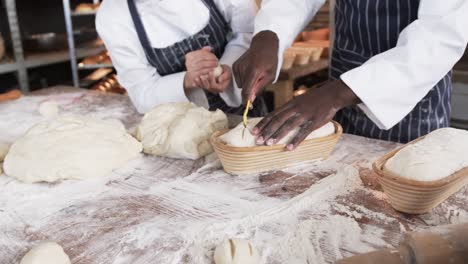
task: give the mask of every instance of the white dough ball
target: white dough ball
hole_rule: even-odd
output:
[[[68,256],[60,245],[54,242],[44,242],[32,248],[21,260],[20,264],[72,264]]]
[[[215,78],[216,78],[222,75],[223,71],[223,69],[221,65],[218,65],[215,69],[214,67],[213,74]]]
[[[261,259],[259,254],[257,251],[249,241],[241,239],[228,239],[221,244],[216,247],[214,255],[214,259],[216,264],[259,264]]]
[[[227,117],[223,112],[219,110],[211,112],[202,107],[198,107],[190,103],[170,103],[158,106],[144,116],[137,130],[137,138],[142,142],[144,152],[148,154],[173,158],[197,159],[213,152],[213,149],[209,141],[212,134],[216,131],[227,128],[228,124]]]
[[[7,175],[27,183],[40,182],[52,182],[63,179],[84,179],[105,176],[128,161],[138,156],[142,149],[141,144],[126,131],[122,123],[116,120],[103,120],[82,116],[61,116],[57,118],[40,122],[30,129],[12,145],[4,161],[4,170]]]
[[[244,126],[242,122],[234,128],[221,136],[220,135],[220,139],[227,144],[234,147],[252,147],[256,146],[256,137],[249,132],[263,119],[261,118],[252,118],[248,120],[247,127],[244,132]],[[310,139],[323,137],[328,136],[335,133],[335,128],[334,123],[330,122],[312,132],[308,135],[306,139]],[[276,144],[280,144],[278,145],[289,143],[299,131],[300,127],[291,131]]]
[[[54,101],[48,101],[41,103],[39,106],[38,111],[43,117],[50,118],[57,116],[59,112],[59,108],[58,104]]]

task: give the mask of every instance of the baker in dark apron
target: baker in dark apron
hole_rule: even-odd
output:
[[[331,79],[339,79],[342,74],[363,64],[373,56],[386,51],[396,46],[400,32],[417,18],[419,6],[419,0],[368,1],[369,6],[363,1],[336,0],[335,14],[336,32],[331,68]],[[380,130],[359,107],[355,106],[345,108],[336,113],[335,120],[342,124],[345,133],[361,135],[367,137],[405,143],[424,135],[436,129],[448,126],[451,108],[450,101],[452,86],[450,71],[415,107],[408,115],[395,126],[388,130]],[[369,12],[365,10],[380,10],[380,12]],[[357,22],[366,19],[366,24]]]
[[[288,132],[300,125],[301,129],[298,134],[286,147],[291,150],[298,146],[310,132],[325,124],[329,120],[333,118],[343,125],[344,132],[372,138],[395,141],[404,143],[424,135],[436,129],[449,126],[451,85],[451,71],[447,68],[447,73],[414,108],[411,112],[396,125],[387,130],[380,129],[357,105],[362,102],[350,87],[340,79],[341,75],[363,64],[374,56],[396,47],[400,32],[418,18],[420,0],[336,0],[335,13],[336,38],[334,44],[331,66],[331,81],[319,88],[295,98],[282,107],[266,117],[253,129],[253,133],[258,135],[256,144],[274,144]],[[250,48],[233,66],[235,77],[248,83],[253,81],[245,76],[254,76],[259,79],[272,79],[272,70],[278,67],[274,54],[280,42],[275,32],[267,30],[265,26],[255,35]],[[466,45],[462,40],[464,36],[453,36],[456,52],[461,54]],[[310,0],[310,2],[299,2],[313,11],[313,6],[319,4]],[[273,5],[280,6],[281,2],[270,0],[268,11],[274,10]],[[269,19],[265,16],[261,22],[268,23]],[[267,52],[257,47],[269,47]],[[256,92],[251,90],[246,92],[251,96]],[[248,85],[239,84],[248,90]],[[396,94],[392,96],[405,96],[405,94]],[[286,39],[288,34],[281,34]],[[453,3],[451,8],[456,8]],[[293,10],[291,5],[288,10]]]
[[[205,28],[196,34],[189,37],[168,47],[159,49],[152,47],[135,4],[134,0],[127,0],[130,13],[136,29],[138,37],[145,52],[148,62],[154,67],[161,76],[182,72],[186,70],[185,63],[185,55],[190,52],[202,49],[203,47],[210,46],[214,54],[220,59],[231,34],[231,28],[217,8],[213,0],[200,0],[206,5],[210,12],[210,16],[209,21]],[[220,109],[226,113],[235,114],[242,114],[244,110],[244,106],[236,107],[229,107],[220,96],[207,91],[204,91],[207,97],[210,110]],[[264,103],[261,99],[254,103],[253,109],[250,113],[250,116],[263,116],[266,112]]]

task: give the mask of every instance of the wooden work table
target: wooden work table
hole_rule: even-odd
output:
[[[53,240],[62,245],[74,264],[107,263],[196,263],[213,263],[211,259],[215,245],[228,236],[250,239],[262,254],[264,263],[322,263],[372,250],[396,246],[402,234],[406,231],[444,224],[468,222],[468,188],[464,188],[430,213],[414,216],[398,213],[391,208],[371,168],[372,161],[398,144],[345,134],[328,160],[304,165],[286,170],[241,177],[231,176],[223,172],[213,157],[193,161],[162,158],[143,155],[106,177],[82,181],[67,181],[51,184],[23,184],[5,175],[0,175],[0,263],[17,263],[31,246],[43,240]],[[54,100],[58,102],[63,113],[83,114],[120,119],[131,131],[142,117],[133,110],[128,97],[63,87],[57,87],[22,97],[18,100],[0,104],[0,141],[12,142],[42,117],[36,112],[39,102]]]

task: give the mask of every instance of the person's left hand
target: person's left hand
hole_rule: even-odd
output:
[[[347,106],[359,103],[359,99],[349,87],[341,81],[332,81],[320,87],[311,90],[306,93],[296,97],[261,120],[253,130],[252,133],[257,136],[257,144],[262,145],[274,145],[292,130],[298,127],[302,127],[298,133],[286,146],[287,150],[293,150],[313,131],[324,125],[332,119],[338,110]]]
[[[209,91],[210,92],[216,94],[223,92],[229,87],[232,81],[232,72],[230,67],[226,65],[222,64],[224,65],[219,65],[222,67],[223,71],[221,75],[217,77],[215,77],[213,72],[209,72],[211,73],[205,75],[201,75],[200,77],[195,79],[195,83],[196,83],[198,87],[202,88]]]

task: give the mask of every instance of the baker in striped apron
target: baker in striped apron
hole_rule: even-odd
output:
[[[341,0],[336,0],[335,14],[336,30],[336,38],[333,51],[331,67],[331,78],[337,80],[344,73],[362,65],[372,57],[396,46],[400,32],[417,18],[419,6],[419,0],[370,1],[366,0],[357,1]],[[450,102],[452,86],[450,70],[437,84],[415,107],[411,112],[396,125],[388,130],[379,129],[375,123],[357,106],[346,107],[336,113],[335,120],[342,124],[345,133],[361,135],[367,137],[405,143],[424,135],[436,129],[448,126],[451,108]]]
[[[196,34],[189,37],[166,48],[153,48],[151,45],[145,29],[135,4],[135,0],[127,0],[129,9],[138,37],[145,52],[148,62],[154,67],[161,76],[164,76],[185,71],[186,54],[209,46],[218,59],[224,52],[226,44],[227,44],[231,33],[231,28],[217,8],[213,0],[202,0],[209,10],[210,16],[208,23],[203,29]],[[219,95],[205,90],[210,110],[220,109],[226,113],[237,114],[241,114],[244,110],[244,106],[234,107],[229,107]],[[261,116],[265,114],[266,109],[262,99],[254,104],[253,109],[250,113],[250,116]]]
[[[302,130],[286,147],[292,151],[309,133],[334,118],[341,124],[345,132],[372,138],[402,142],[408,142],[439,128],[449,126],[451,87],[451,69],[463,54],[468,41],[467,19],[468,1],[457,0],[445,2],[429,0],[335,0],[335,36],[331,64],[331,80],[323,86],[296,97],[285,105],[265,117],[253,130],[259,144],[274,144],[291,130],[299,126]],[[235,78],[244,81],[241,85],[251,99],[258,92],[248,85],[253,81],[245,76],[260,80],[273,80],[284,49],[292,43],[294,37],[313,16],[324,2],[320,0],[292,0],[286,3],[278,0],[271,0],[263,5],[257,17],[255,34],[250,48],[233,66]]]

